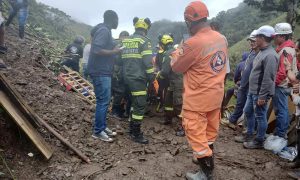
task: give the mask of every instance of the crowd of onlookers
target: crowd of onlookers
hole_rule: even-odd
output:
[[[262,149],[267,136],[266,133],[268,126],[267,114],[269,107],[272,107],[276,117],[276,123],[272,141],[275,142],[275,139],[288,139],[287,135],[291,120],[289,112],[289,99],[291,96],[296,108],[295,116],[297,122],[299,118],[299,83],[300,73],[298,73],[300,67],[299,64],[300,57],[299,51],[300,45],[299,40],[295,43],[292,38],[293,33],[291,25],[287,23],[278,23],[274,28],[270,26],[263,26],[258,29],[253,31],[247,39],[251,49],[249,53],[244,53],[242,60],[237,66],[234,78],[237,99],[235,108],[231,115],[222,119],[221,123],[231,128],[236,129],[240,123],[241,118],[244,120],[245,130],[241,135],[235,137],[235,141],[243,144],[244,148],[251,149]],[[299,167],[300,158],[296,157],[296,167]],[[228,96],[233,93],[231,88],[226,94]],[[274,41],[275,49],[273,46],[272,41]],[[269,105],[272,101],[272,106]],[[299,123],[296,127],[298,129]]]

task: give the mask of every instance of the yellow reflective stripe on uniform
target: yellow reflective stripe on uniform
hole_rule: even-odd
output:
[[[131,92],[133,96],[140,96],[147,95],[147,92],[145,91],[137,91],[135,92]]]
[[[122,58],[131,58],[142,59],[142,56],[139,54],[124,54],[123,53]]]
[[[143,56],[148,55],[152,55],[152,50],[144,50],[146,51],[142,51],[141,54]]]
[[[136,120],[143,120],[143,116],[132,114],[132,118]]]
[[[137,42],[137,41],[141,43],[142,44],[146,43],[145,42],[143,39],[139,38],[133,38],[131,39],[125,39],[121,42],[127,43],[125,42]]]
[[[149,74],[150,73],[154,73],[154,68],[152,68],[145,71]]]
[[[168,111],[173,111],[174,110],[173,107],[165,107],[165,110]]]

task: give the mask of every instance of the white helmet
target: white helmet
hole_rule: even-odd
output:
[[[256,36],[261,35],[263,35],[267,37],[273,37],[274,34],[275,36],[275,31],[273,27],[268,25],[263,25],[265,26],[262,26],[258,29],[257,30]]]
[[[291,25],[288,23],[278,23],[277,25],[276,23],[274,30],[275,28],[275,35],[280,35],[291,34],[293,33]]]
[[[257,30],[253,30],[250,35],[247,39],[248,40],[256,41]]]

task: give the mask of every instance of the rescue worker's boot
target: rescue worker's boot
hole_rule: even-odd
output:
[[[199,165],[199,162],[197,158],[195,157],[193,157],[192,162],[195,164]],[[214,156],[214,145],[212,144],[210,146],[209,144],[209,148],[213,151],[213,158]]]
[[[200,165],[200,170],[196,173],[195,174],[189,173],[186,174],[186,178],[189,180],[211,180],[213,179],[214,161],[213,156],[209,156],[211,157],[206,157],[197,159],[198,163],[199,167]]]
[[[203,172],[206,176],[208,180],[212,180],[213,178],[214,162],[214,157],[212,156],[208,157],[206,157],[198,159],[199,163],[200,166]]]
[[[131,136],[132,140],[135,142],[142,144],[148,144],[149,142],[143,135],[143,133],[141,131],[141,122],[137,121],[132,121],[129,123],[132,123],[132,129],[133,127],[132,131],[133,129]]]
[[[134,124],[133,126],[133,121],[130,121],[129,124],[129,129],[128,133],[131,137],[133,135],[134,127],[133,128]]]
[[[207,180],[207,178],[204,172],[200,169],[197,173],[193,174],[194,173],[189,173],[189,171],[186,175],[186,179],[189,180]]]

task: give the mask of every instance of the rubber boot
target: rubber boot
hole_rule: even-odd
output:
[[[131,137],[133,134],[134,129],[133,131],[134,128],[133,125],[134,127],[133,122],[134,121],[130,121],[129,124],[129,129],[128,133]]]
[[[212,180],[212,174],[214,166],[213,157],[211,156],[212,157],[208,157],[196,159],[197,163],[196,164],[200,166],[200,170],[196,173],[195,174],[191,173],[187,173],[186,175],[186,179],[191,180]]]
[[[189,171],[186,175],[186,179],[189,180],[207,180],[207,178],[204,172],[200,169],[197,173],[193,174],[194,173],[189,173]]]
[[[195,164],[199,165],[199,162],[197,158],[195,157],[193,157],[192,162]],[[210,146],[209,144],[209,148],[213,151],[213,158],[214,156],[214,145],[212,144]]]
[[[199,163],[200,166],[204,174],[206,175],[207,179],[208,180],[212,180],[213,178],[214,163],[214,159],[213,156],[209,156],[211,157],[206,157],[198,159]]]
[[[137,121],[133,121],[129,122],[132,123],[133,130],[131,136],[132,140],[135,142],[142,144],[148,144],[149,142],[143,135],[143,133],[141,131],[141,122]]]

